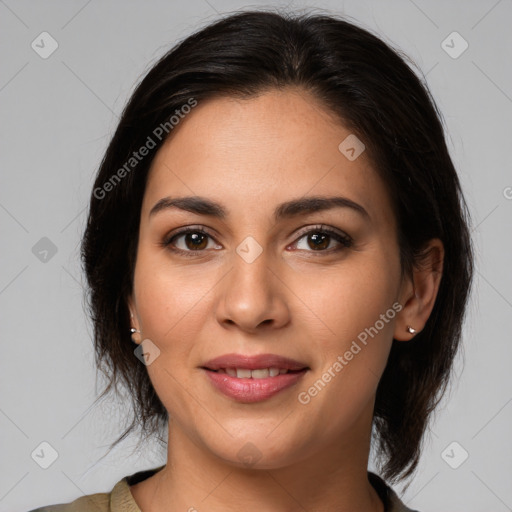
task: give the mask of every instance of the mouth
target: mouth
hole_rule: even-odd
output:
[[[292,372],[302,371],[309,368],[305,363],[286,357],[274,354],[270,354],[248,355],[232,353],[223,355],[215,358],[205,363],[202,368],[207,370],[226,373],[231,376],[241,378],[259,378],[276,377],[281,374]]]
[[[308,371],[306,368],[299,370],[278,369],[274,367],[254,370],[227,367],[229,368],[223,369],[213,370],[206,368],[202,368],[209,381],[217,391],[234,401],[248,404],[265,401],[280,393],[297,385]],[[271,369],[273,376],[270,376]],[[234,371],[236,375],[231,375]]]
[[[209,361],[200,367],[206,374],[210,383],[224,395],[233,400],[244,403],[260,402],[269,399],[275,395],[298,384],[303,377],[310,369],[306,364],[296,360],[273,354],[262,354],[253,356],[237,354],[227,354]]]
[[[285,368],[279,368],[275,367],[255,369],[229,367],[217,369],[216,370],[205,367],[201,367],[205,370],[221,374],[225,374],[231,377],[237,378],[254,379],[259,379],[274,378],[284,374],[288,374],[300,373],[310,368],[307,368],[292,370]]]

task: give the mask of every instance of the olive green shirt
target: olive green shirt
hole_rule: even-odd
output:
[[[138,472],[124,478],[117,482],[110,493],[98,493],[80,497],[72,502],[64,504],[51,505],[29,511],[30,512],[142,512],[135,501],[129,487],[148,478],[164,467],[164,465],[153,469]],[[396,494],[380,477],[373,473],[368,472],[369,481],[376,490],[384,504],[385,508],[385,512],[417,512],[406,507],[400,500]]]

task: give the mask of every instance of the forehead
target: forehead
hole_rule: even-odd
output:
[[[343,195],[363,205],[374,221],[391,222],[391,207],[385,185],[369,161],[364,151],[353,160],[346,157],[355,154],[344,152],[347,144],[359,152],[363,147],[354,134],[307,92],[296,89],[268,90],[248,99],[221,97],[201,102],[174,127],[171,135],[157,153],[152,163],[147,182],[142,212],[147,214],[156,201],[167,195],[178,196],[207,196],[227,205],[229,210],[273,210],[273,206],[288,199],[310,195]]]

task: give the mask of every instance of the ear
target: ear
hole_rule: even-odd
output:
[[[412,277],[405,278],[401,288],[399,302],[404,306],[397,317],[395,326],[394,339],[401,341],[409,341],[416,333],[408,333],[407,326],[414,328],[418,332],[423,329],[433,309],[442,277],[444,257],[444,246],[440,239],[436,238],[430,240],[424,247],[425,256],[419,268],[414,267]]]
[[[131,328],[134,328],[140,331],[140,327],[136,310],[132,296],[130,295],[127,300],[130,316],[130,324]],[[131,333],[131,337],[134,342],[138,344],[141,342],[141,334],[136,332]]]
[[[139,328],[135,325],[136,315],[136,307],[135,309],[133,298],[131,294],[127,299],[127,303],[130,315],[131,323],[132,327],[134,327]]]

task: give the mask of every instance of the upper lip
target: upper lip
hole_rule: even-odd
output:
[[[216,370],[230,368],[248,369],[252,370],[268,368],[275,368],[293,370],[300,370],[308,368],[307,365],[293,359],[273,354],[247,355],[232,353],[220,356],[206,362],[202,367],[212,370]]]

